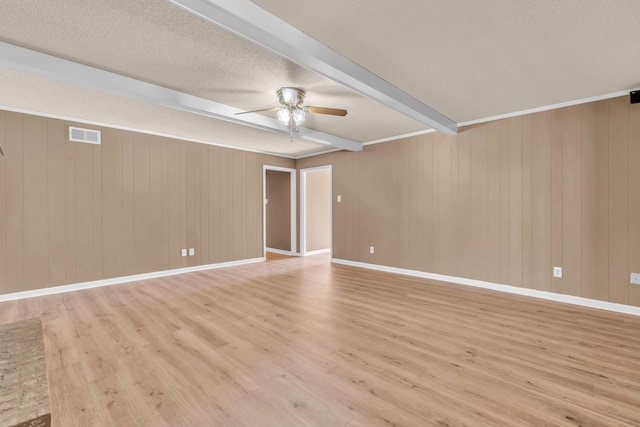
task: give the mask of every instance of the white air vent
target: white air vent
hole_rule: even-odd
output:
[[[88,129],[73,127],[69,127],[69,140],[71,141],[88,143],[95,144],[101,144],[101,132],[99,131]]]

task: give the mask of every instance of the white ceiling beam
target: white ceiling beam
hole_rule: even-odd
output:
[[[88,66],[6,43],[0,41],[0,66],[42,76],[54,80],[64,82],[172,108],[260,129],[288,134],[288,130],[275,119],[263,115],[252,113],[239,116],[234,115],[243,110],[206,99]],[[302,128],[296,137],[333,147],[353,151],[362,151],[361,143],[312,129]]]
[[[277,17],[271,14],[248,0],[169,0],[174,4],[192,13],[231,31],[260,45],[304,67],[331,79],[361,94],[403,114],[429,127],[448,134],[457,133],[457,124],[447,117],[329,48]]]

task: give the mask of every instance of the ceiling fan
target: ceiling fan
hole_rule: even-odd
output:
[[[306,113],[324,114],[338,116],[347,116],[347,110],[342,109],[308,106],[303,106],[305,91],[299,88],[289,87],[282,87],[276,91],[280,103],[283,107],[274,107],[243,112],[237,113],[235,115],[268,111],[277,111],[277,117],[280,122],[289,129],[292,141],[294,131],[297,132],[299,126],[303,124],[306,118]]]

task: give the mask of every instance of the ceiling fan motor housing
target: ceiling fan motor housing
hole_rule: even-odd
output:
[[[288,87],[283,87],[279,89],[278,88],[277,93],[279,98],[279,102],[283,105],[288,106],[294,106],[298,107],[303,103],[305,94],[304,90],[298,88]]]

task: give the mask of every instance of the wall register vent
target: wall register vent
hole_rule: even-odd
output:
[[[101,132],[96,130],[73,127],[69,126],[69,141],[97,144],[101,144]]]

